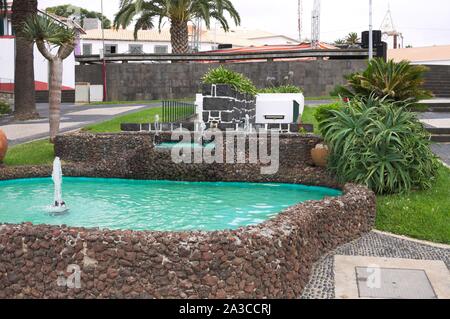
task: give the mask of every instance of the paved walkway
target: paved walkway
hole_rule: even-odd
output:
[[[156,102],[145,105],[109,105],[87,106],[68,104],[61,105],[61,119],[60,132],[66,132],[78,129],[90,124],[101,122],[112,118],[116,116],[130,113],[149,108],[159,107],[161,104]],[[26,121],[15,121],[11,118],[4,118],[0,120],[0,128],[6,133],[10,145],[14,145],[42,138],[48,137],[49,126],[48,121],[48,104],[37,104],[37,108],[41,118],[36,120]]]
[[[384,270],[401,269],[404,264],[404,270],[414,270],[425,273],[427,278],[433,283],[432,278],[439,277],[438,283],[441,287],[432,286],[433,290],[443,296],[450,291],[450,246],[442,245],[431,245],[417,241],[410,240],[377,232],[372,232],[359,239],[340,247],[322,258],[314,267],[310,280],[301,297],[305,299],[325,299],[344,298],[342,292],[346,289],[350,291],[346,297],[352,298],[351,289],[354,293],[358,293],[357,281],[361,279],[360,276],[354,278],[352,287],[352,281],[345,277],[345,273],[354,274],[358,272],[357,266],[364,266],[364,260],[369,264],[379,263]],[[381,273],[382,278],[381,283],[401,286],[401,281],[408,278],[408,273],[390,274]],[[401,287],[397,287],[396,293],[403,293],[407,296],[416,293],[418,299],[425,290],[423,286],[429,283],[425,280],[423,284],[419,284],[415,291],[402,292]],[[383,286],[376,292],[381,293],[380,298],[389,298],[392,289]],[[355,258],[353,263],[351,256],[360,256]],[[376,259],[372,257],[383,257]],[[345,263],[341,262],[344,258]]]

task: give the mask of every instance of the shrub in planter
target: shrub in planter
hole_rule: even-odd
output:
[[[364,72],[352,74],[346,77],[348,82],[346,86],[337,87],[333,93],[343,97],[353,98],[358,95],[368,97],[373,94],[380,98],[386,98],[393,101],[406,101],[413,103],[423,99],[432,97],[432,93],[423,88],[424,80],[424,75],[428,69],[426,66],[414,65],[407,61],[402,61],[397,63],[392,60],[387,62],[379,58],[370,61],[367,68]]]
[[[405,192],[414,189],[427,189],[431,187],[435,179],[439,166],[439,162],[431,151],[429,145],[429,135],[413,113],[409,112],[402,103],[389,102],[372,97],[368,99],[356,98],[339,110],[331,110],[332,116],[322,122],[320,128],[325,141],[330,149],[330,154],[328,160],[328,166],[341,182],[354,182],[364,184],[379,194],[388,194]]]
[[[257,90],[253,82],[242,74],[229,70],[222,66],[210,70],[203,76],[202,80],[204,84],[228,84],[241,93],[248,94],[254,96],[257,94]]]
[[[4,101],[0,100],[0,115],[7,114],[11,113],[11,109],[8,103]]]
[[[339,102],[335,103],[329,104],[319,106],[314,112],[314,116],[320,127],[320,123],[332,116],[334,115],[330,112],[333,110],[340,110],[343,106],[343,104]]]
[[[303,90],[299,87],[292,85],[284,85],[280,86],[277,86],[261,89],[260,88],[259,93],[270,93],[274,94],[297,93],[303,93]]]

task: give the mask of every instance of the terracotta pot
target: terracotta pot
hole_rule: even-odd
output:
[[[1,163],[6,155],[6,154],[8,147],[8,143],[7,138],[4,132],[0,129],[0,163]]]
[[[322,167],[327,167],[327,160],[329,155],[329,151],[327,147],[323,145],[319,144],[315,148],[311,150],[311,154],[313,162],[315,166]]]

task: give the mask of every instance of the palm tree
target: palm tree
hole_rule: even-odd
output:
[[[345,40],[346,44],[351,45],[355,45],[359,43],[360,41],[360,39],[357,33],[356,32],[352,32],[348,34]]]
[[[62,84],[63,62],[74,50],[76,37],[74,30],[63,25],[59,24],[49,17],[43,16],[35,15],[24,22],[23,33],[31,44],[35,42],[40,52],[49,62],[50,69],[49,94],[49,113],[50,135],[50,141],[53,142],[59,131],[60,121],[61,91]]]
[[[343,45],[347,44],[347,41],[344,39],[338,39],[336,40],[335,40],[334,44],[340,46],[338,45]]]
[[[15,101],[15,109],[14,113],[16,118],[21,119],[27,119],[34,118],[38,116],[36,109],[35,99],[34,54],[34,44],[23,36],[23,26],[26,20],[37,13],[37,0],[14,0],[12,7],[12,25],[16,36],[15,41],[15,50],[16,54],[15,61],[14,97]],[[8,2],[6,0],[1,1]]]
[[[138,30],[144,29],[149,29],[154,28],[153,19],[158,18],[158,27],[160,31],[163,22],[167,18],[170,22],[170,29],[172,48],[173,53],[177,54],[184,53],[188,53],[188,45],[189,39],[188,26],[188,22],[198,18],[204,20],[207,28],[210,29],[211,19],[217,20],[221,25],[225,31],[229,31],[229,24],[224,14],[228,13],[236,25],[240,25],[240,17],[238,13],[230,0],[154,0],[150,1],[140,0],[121,0],[119,12],[115,15],[114,26],[116,29],[120,27],[125,28],[131,24],[135,18],[137,18],[135,26],[135,38],[137,38]]]

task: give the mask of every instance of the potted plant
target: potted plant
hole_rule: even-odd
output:
[[[311,155],[314,165],[320,167],[327,167],[327,161],[329,154],[329,150],[326,144],[317,144],[311,151]]]
[[[8,147],[8,143],[7,138],[4,132],[0,129],[0,162],[1,164],[4,158],[5,158]]]

